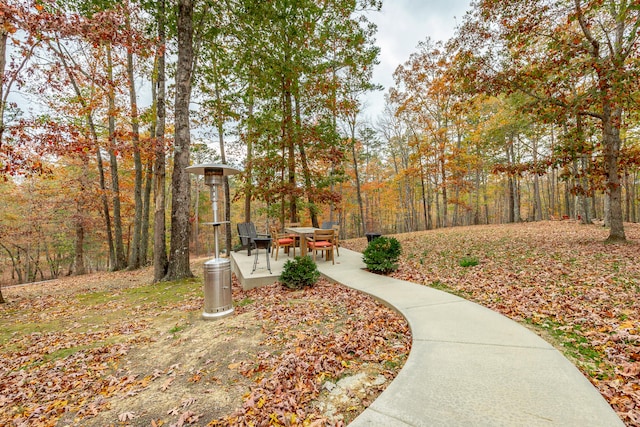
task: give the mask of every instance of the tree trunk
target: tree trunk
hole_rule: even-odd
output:
[[[88,190],[88,185],[87,181],[89,164],[88,156],[83,153],[81,157],[82,159],[82,174],[80,178],[80,182],[79,195],[76,202],[76,208],[75,229],[76,233],[75,238],[75,275],[82,275],[86,274],[86,270],[84,262],[84,212],[85,210],[82,201]]]
[[[537,138],[533,138],[533,147],[534,179],[533,185],[534,187],[534,213],[533,217],[534,221],[538,221],[542,220],[542,202],[541,198],[539,176],[537,172],[538,164],[538,142]]]
[[[629,196],[631,200],[631,214],[630,221],[634,223],[638,222],[637,215],[637,209],[636,196],[637,192],[635,183],[637,183],[638,173],[637,171],[633,173],[630,185],[629,192]]]
[[[420,164],[420,179],[422,200],[423,214],[425,226],[426,231],[432,229],[431,216],[431,210],[430,199],[431,201],[430,191],[427,191],[425,184],[424,168],[423,166],[422,157],[421,154],[419,158]]]
[[[303,177],[305,185],[305,190],[309,207],[309,213],[313,227],[319,228],[319,222],[317,214],[317,209],[313,192],[311,174],[309,166],[304,143],[303,138],[297,138],[298,146],[298,150],[300,154]],[[296,81],[294,97],[295,107],[295,112],[296,128],[301,129],[302,124],[300,102],[299,86]],[[331,212],[330,220],[333,224],[333,202],[331,202],[330,211]]]
[[[290,209],[289,217],[289,221],[296,222],[297,216],[296,174],[295,167],[295,142],[293,116],[292,83],[292,79],[288,75],[282,78],[283,100],[284,104],[283,119],[284,141],[287,158],[287,163],[288,185]]]
[[[248,110],[247,125],[247,135],[246,139],[247,147],[247,151],[245,175],[245,188],[244,211],[244,222],[251,222],[251,203],[253,186],[252,177],[253,147],[254,135],[255,135],[254,128],[254,122],[253,111],[254,109],[252,92],[250,92],[247,109]],[[251,82],[249,85],[249,91],[252,91]]]
[[[611,213],[610,208],[610,195],[608,191],[605,191],[603,197],[603,226],[607,228],[610,227],[611,221],[610,217]]]
[[[143,201],[142,227],[140,249],[140,265],[147,265],[148,261],[149,234],[150,212],[150,205],[153,175],[153,158],[149,156],[145,176],[145,185],[142,199]],[[155,138],[155,128],[151,133],[151,138]]]
[[[605,169],[607,180],[607,187],[606,192],[609,197],[609,207],[610,233],[607,241],[612,242],[621,241],[625,241],[626,239],[623,223],[622,200],[622,194],[618,166],[619,155],[621,144],[619,124],[622,119],[622,111],[620,107],[613,108],[606,100],[603,107],[603,138]]]
[[[627,222],[630,222],[631,210],[630,187],[629,171],[627,167],[625,167],[623,175],[624,176],[625,198],[624,203],[625,201],[625,213],[624,217]]]
[[[200,219],[199,214],[200,184],[200,180],[196,178],[195,183],[195,199],[193,229],[192,235],[194,247],[194,252],[197,257],[200,253],[199,242],[199,223]]]
[[[350,128],[350,136],[351,140],[350,142],[353,160],[357,198],[359,209],[361,221],[361,227],[362,235],[366,235],[367,231],[366,224],[366,219],[364,215],[364,209],[362,196],[360,184],[360,179],[358,165],[358,160],[355,145],[356,118],[355,114],[349,124]]]
[[[421,183],[423,194],[423,198],[425,198],[424,192],[426,187],[426,222],[427,230],[432,230],[438,226],[434,223],[433,213],[434,197],[434,191],[431,180],[428,174],[425,176],[423,175],[422,166],[421,162]]]
[[[4,73],[6,61],[6,44],[8,36],[8,32],[3,25],[0,25],[0,82],[4,82]],[[0,84],[0,147],[3,143],[4,123],[4,103],[3,84]],[[1,286],[0,288],[0,304],[4,303],[6,302],[2,295]],[[4,18],[0,19],[0,24],[4,24]]]
[[[581,214],[581,220],[582,224],[592,224],[592,218],[590,210],[591,202],[591,191],[589,183],[589,173],[588,169],[589,165],[589,159],[587,154],[583,154],[581,157],[581,167],[582,171],[581,184],[582,189],[581,206],[582,213]]]
[[[191,77],[193,61],[193,0],[178,0],[178,57],[175,84],[176,89],[175,100],[175,133],[174,164],[172,178],[171,238],[168,270],[165,280],[177,280],[193,276],[189,263],[189,220],[190,198],[190,177],[185,168],[189,166],[190,148],[190,115],[189,108],[191,92]]]
[[[6,48],[8,36],[8,32],[5,26],[4,27],[5,19],[3,15],[0,19],[0,89],[0,147],[3,142],[4,127],[5,95],[3,91],[4,89],[4,81],[6,62]],[[0,292],[0,303],[3,302],[1,291]]]
[[[127,72],[129,80],[129,89],[130,99],[131,117],[132,139],[135,175],[134,192],[134,202],[135,206],[134,221],[134,231],[131,239],[130,254],[128,265],[129,269],[136,269],[140,267],[141,263],[141,245],[142,223],[143,210],[142,193],[142,178],[143,170],[140,150],[139,131],[139,121],[137,107],[137,100],[134,77],[133,58],[132,47],[129,47],[127,53]],[[127,15],[127,26],[130,27],[129,17]]]
[[[111,47],[108,43],[106,47],[107,57],[107,68],[109,89],[108,92],[108,102],[109,106],[108,117],[109,144],[108,151],[110,159],[110,165],[112,188],[111,187],[113,206],[113,215],[115,242],[115,264],[112,270],[121,270],[126,267],[126,259],[124,247],[122,227],[118,172],[117,157],[115,153],[116,146],[115,127],[115,116],[116,112],[115,101],[115,92],[113,76],[113,68]]]
[[[475,209],[473,221],[473,225],[480,225],[480,203],[481,181],[481,168],[482,167],[478,166],[475,171],[475,188],[476,192],[475,197]],[[480,159],[480,149],[479,144],[476,147],[476,157]]]
[[[447,193],[446,170],[445,157],[444,148],[445,144],[443,143],[439,158],[440,170],[442,182],[442,202],[443,206],[442,213],[442,227],[449,227],[448,220],[448,198]]]
[[[157,101],[156,105],[157,117],[157,126],[155,138],[154,195],[154,249],[153,253],[154,275],[154,282],[158,282],[164,278],[167,272],[168,263],[166,249],[166,226],[165,222],[166,192],[165,184],[166,176],[165,145],[165,120],[166,115],[165,106],[165,51],[166,41],[164,20],[165,16],[165,0],[159,0],[157,13],[159,45],[161,49],[157,59]]]

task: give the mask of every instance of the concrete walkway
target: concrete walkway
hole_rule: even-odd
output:
[[[342,248],[335,264],[319,261],[318,266],[321,273],[332,280],[371,295],[400,312],[408,321],[413,337],[412,349],[405,365],[397,377],[371,405],[351,423],[350,427],[371,426],[399,427],[404,426],[594,426],[601,427],[624,425],[595,388],[562,354],[545,341],[524,327],[495,312],[450,294],[424,286],[365,272],[361,254]]]

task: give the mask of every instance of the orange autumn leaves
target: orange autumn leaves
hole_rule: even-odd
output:
[[[352,290],[322,280],[315,288],[290,293],[277,285],[245,292],[235,285],[236,316],[250,315],[262,327],[264,339],[257,351],[250,349],[234,362],[223,367],[247,378],[244,396],[238,408],[221,417],[203,413],[202,408],[211,397],[207,391],[244,386],[240,383],[222,384],[212,368],[223,355],[209,354],[204,359],[194,358],[192,371],[181,365],[160,365],[158,351],[170,352],[163,344],[180,348],[190,337],[177,326],[168,335],[175,334],[174,338],[158,337],[158,320],[172,312],[179,318],[198,319],[202,308],[201,281],[150,285],[150,269],[140,271],[98,274],[52,281],[37,285],[7,289],[9,303],[0,307],[0,319],[10,333],[0,335],[2,364],[0,370],[0,424],[24,424],[32,426],[52,426],[59,422],[75,425],[100,425],[106,419],[123,425],[149,422],[153,425],[254,424],[269,422],[292,425],[315,421],[323,423],[328,419],[314,403],[323,389],[323,383],[376,364],[379,373],[390,379],[396,375],[409,351],[410,337],[407,326],[401,316]],[[171,399],[173,389],[192,390],[202,386],[207,392],[189,400],[170,400],[166,409],[150,405],[146,414],[133,405],[141,399],[148,399],[154,389],[163,399]],[[224,333],[232,341],[238,332],[223,320],[206,325]],[[360,408],[366,407],[384,387],[377,387],[359,401]],[[138,365],[133,355],[142,353],[150,364]],[[195,351],[192,343],[189,352],[181,356],[182,363]],[[201,344],[210,350],[210,342]]]
[[[624,244],[604,244],[608,231],[600,225],[581,225],[574,221],[546,221],[537,223],[453,228],[396,235],[404,248],[400,268],[394,277],[447,290],[479,303],[534,328],[572,360],[600,391],[627,425],[640,425],[640,300],[640,265],[638,258],[640,239],[640,224],[624,224],[629,242]],[[476,257],[480,262],[476,267],[461,267],[460,260],[466,256]],[[357,251],[366,246],[364,238],[344,243]]]

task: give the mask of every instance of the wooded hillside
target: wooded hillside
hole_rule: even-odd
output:
[[[136,268],[153,262],[155,280],[190,276],[188,253],[211,252],[211,232],[199,224],[211,216],[208,193],[200,180],[183,172],[189,164],[215,161],[240,166],[245,170],[225,187],[225,215],[233,222],[299,222],[319,226],[324,222],[340,223],[343,237],[361,236],[367,232],[394,233],[453,226],[572,218],[587,223],[602,219],[611,241],[625,240],[624,221],[638,221],[638,63],[638,7],[631,1],[592,2],[500,1],[476,1],[450,41],[425,40],[405,63],[398,66],[385,110],[375,119],[362,118],[367,92],[380,89],[370,76],[379,56],[375,26],[367,19],[383,5],[378,1],[208,1],[10,0],[0,5],[0,283],[31,281],[101,269]],[[227,251],[237,241],[227,234]]]

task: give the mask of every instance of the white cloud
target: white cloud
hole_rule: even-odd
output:
[[[383,3],[381,12],[368,14],[369,19],[378,26],[378,32],[376,36],[376,43],[380,48],[380,63],[374,68],[373,79],[375,83],[381,84],[385,87],[384,91],[373,93],[368,96],[366,102],[366,114],[376,116],[382,112],[384,105],[384,95],[393,84],[393,73],[397,67],[407,61],[412,53],[416,51],[417,44],[429,37],[434,41],[446,41],[453,36],[456,25],[461,23],[461,19],[470,7],[470,0],[435,0],[431,1],[401,0],[388,0]]]

